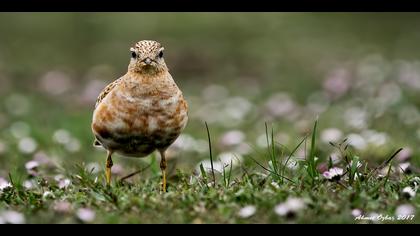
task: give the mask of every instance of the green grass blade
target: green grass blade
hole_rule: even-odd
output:
[[[205,122],[205,124],[207,132],[209,147],[209,152],[211,164],[211,168],[213,181],[214,186],[216,186],[216,181],[214,169],[213,163],[212,146],[211,141],[210,134],[207,122]]]
[[[359,162],[359,159],[361,159],[357,156],[353,156],[352,160],[352,164],[350,168],[349,177],[349,183],[350,185],[353,184],[354,179],[357,173],[357,166]]]
[[[206,183],[207,183],[207,175],[202,163],[200,163],[200,171],[202,176]]]
[[[231,158],[229,173],[228,171],[227,187],[229,187],[230,186],[230,182],[232,170],[233,162]]]
[[[308,172],[313,181],[315,180],[317,176],[316,163],[315,159],[316,145],[316,134],[318,122],[318,120],[316,120],[313,129],[312,134],[310,151],[308,159]]]
[[[282,174],[283,177],[285,175],[285,171],[287,167],[287,165],[292,156],[294,155],[300,146],[304,143],[308,136],[305,136],[300,142],[292,151],[289,155],[285,162]]]

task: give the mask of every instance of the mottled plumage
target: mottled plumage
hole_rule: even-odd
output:
[[[175,141],[185,127],[188,119],[187,113],[188,107],[181,92],[169,72],[163,59],[163,49],[158,42],[146,40],[137,43],[134,48],[131,48],[132,58],[126,74],[107,86],[98,97],[93,115],[92,130],[96,138],[94,144],[103,146],[108,152],[107,168],[112,166],[111,154],[116,152],[126,156],[139,157],[145,157],[157,149],[162,157],[161,166],[164,178],[164,191],[166,187],[166,181],[164,171],[166,167],[165,154],[166,149]],[[107,173],[107,181],[109,184],[109,178]]]

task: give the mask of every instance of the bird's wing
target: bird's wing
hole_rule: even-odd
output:
[[[102,91],[99,95],[96,101],[95,108],[97,108],[97,107],[101,102],[112,90],[117,85],[122,81],[122,77],[118,79],[107,85]]]
[[[112,90],[114,88],[122,81],[122,77],[118,79],[107,85],[101,92],[98,97],[96,101],[95,108],[96,109],[101,102]],[[102,145],[99,140],[95,137],[95,139],[93,143],[93,146],[97,147]]]

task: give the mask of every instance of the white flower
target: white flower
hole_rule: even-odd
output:
[[[14,122],[10,127],[10,131],[13,136],[18,139],[20,139],[29,135],[30,131],[30,127],[27,123],[20,121],[16,121],[18,122]]]
[[[245,120],[244,118],[249,116],[254,107],[252,103],[247,99],[243,97],[233,97],[227,99],[220,104],[216,112],[218,115],[216,119],[219,124],[225,127],[234,127],[239,125]],[[207,111],[207,116],[209,116],[208,113]]]
[[[196,168],[199,173],[201,174],[200,165],[202,164],[203,167],[206,172],[210,173],[212,170],[211,165],[211,161],[209,160],[203,160],[198,164]],[[213,164],[213,168],[215,172],[223,173],[223,163],[218,161],[214,161]]]
[[[401,169],[403,172],[407,172],[408,171],[411,164],[407,162],[399,164],[400,171]]]
[[[284,165],[288,164],[287,165],[286,167],[290,169],[291,170],[297,170],[299,168],[299,164],[297,159],[294,157],[290,157],[292,158],[288,159],[289,157],[287,156],[285,157],[284,157],[283,161],[283,165]],[[287,160],[287,163],[286,162]]]
[[[193,150],[196,143],[196,140],[191,135],[187,134],[181,134],[176,140],[171,147],[177,148],[181,150]]]
[[[362,210],[358,209],[353,209],[351,212],[351,213],[353,217],[357,217],[361,215],[362,215],[363,211],[362,213]]]
[[[262,134],[257,137],[256,142],[257,146],[261,148],[266,148],[267,146],[267,139],[266,134]],[[268,139],[268,144],[271,145],[271,138]]]
[[[25,137],[20,140],[18,146],[19,151],[25,154],[29,154],[34,152],[35,151],[37,147],[37,143],[36,142],[33,138],[29,137]]]
[[[330,128],[323,130],[321,133],[321,138],[322,142],[327,143],[332,142],[334,143],[340,141],[340,138],[341,140],[343,135],[342,131],[336,128]]]
[[[378,177],[382,178],[386,176],[390,173],[394,172],[395,171],[395,167],[393,166],[392,165],[390,170],[389,166],[386,166],[382,168],[378,171]]]
[[[217,159],[220,159],[224,166],[230,165],[232,161],[232,165],[235,166],[236,166],[240,164],[242,160],[243,159],[241,155],[235,153],[229,152],[224,152],[219,154]]]
[[[256,211],[256,207],[251,205],[247,205],[249,206],[246,206],[240,209],[239,213],[238,211],[238,216],[242,218],[248,218],[255,214]]]
[[[275,117],[280,117],[285,116],[289,114],[296,108],[296,104],[295,103],[290,97],[287,93],[279,93],[272,95],[266,103],[265,105],[267,110],[268,110],[269,114]]]
[[[387,106],[390,106],[395,104],[400,101],[401,97],[401,90],[400,86],[394,83],[387,83],[383,85],[382,85],[379,91],[378,98],[376,98],[384,104],[387,104]]]
[[[58,201],[60,202],[55,202],[53,207],[54,211],[61,213],[67,213],[71,211],[71,203],[70,203],[66,201]]]
[[[379,221],[379,217],[380,215],[378,213],[374,212],[370,213],[369,213],[367,217],[370,219],[372,219],[373,222],[377,222]]]
[[[329,170],[324,172],[323,175],[326,179],[331,180],[339,180],[341,177],[343,173],[343,169],[336,167],[334,167],[330,169]]]
[[[71,184],[71,180],[69,179],[61,179],[58,183],[58,187],[61,189],[66,188]]]
[[[398,153],[396,157],[396,159],[400,162],[404,162],[408,161],[411,157],[412,156],[412,152],[413,152],[411,148],[407,147],[406,147]]]
[[[350,83],[351,77],[351,76],[348,70],[344,68],[335,68],[334,70],[330,71],[330,72],[326,78],[323,83],[323,87],[330,97],[334,99],[338,98],[345,94],[349,89],[351,85]]]
[[[416,177],[418,176],[415,177],[410,180],[410,182],[413,186],[414,184],[414,188],[416,192],[420,184],[420,177]]]
[[[5,105],[6,109],[10,114],[18,116],[26,114],[29,111],[30,107],[30,103],[26,97],[20,94],[13,94],[8,97],[7,97],[5,101]]]
[[[73,152],[78,152],[80,150],[81,146],[80,142],[79,140],[75,138],[71,138],[69,142],[65,144],[65,147],[67,151],[71,152],[75,153]]]
[[[10,182],[9,182],[5,179],[0,177],[0,190],[2,190],[8,187],[11,187],[12,186]]]
[[[53,135],[53,140],[58,143],[62,144],[66,144],[66,143],[70,142],[71,138],[71,133],[70,135],[69,131],[62,129],[58,129],[60,130],[56,130]]]
[[[76,152],[80,150],[81,146],[80,141],[77,139],[72,137],[72,136],[69,131],[62,129],[58,129],[60,130],[56,130],[53,135],[53,140],[57,143],[64,145],[65,149],[70,152]]]
[[[26,180],[23,182],[23,186],[27,189],[31,189],[35,188],[35,184],[34,181],[30,180]]]
[[[54,165],[52,160],[51,159],[46,153],[42,151],[37,151],[33,156],[33,160],[37,162],[42,165],[51,166],[53,166]]]
[[[367,113],[364,109],[357,107],[351,107],[344,112],[344,117],[343,117],[347,125],[352,128],[357,129],[365,129],[367,126]]]
[[[58,182],[66,177],[63,176],[65,175],[59,174],[54,176],[54,180]]]
[[[407,197],[408,198],[412,198],[414,197],[416,193],[412,188],[407,186],[408,187],[405,187],[402,191],[403,196]]]
[[[249,154],[253,151],[251,147],[249,147],[251,146],[245,143],[242,143],[238,145],[233,148],[232,147],[232,152],[233,152],[243,155]],[[208,149],[207,147],[206,152]]]
[[[410,204],[404,204],[399,206],[398,206],[395,213],[396,216],[403,216],[414,215],[416,211],[415,207]]]
[[[366,148],[367,147],[367,143],[365,139],[360,135],[358,134],[353,134],[355,133],[348,135],[347,141],[349,144],[350,145],[359,150],[362,150]]]
[[[84,222],[91,222],[95,219],[96,215],[96,214],[93,210],[86,208],[82,208],[78,210],[76,214],[79,219]]]
[[[301,198],[291,197],[289,197],[285,202],[277,205],[276,206],[274,210],[277,215],[282,216],[292,215],[306,208],[306,204],[304,202]]]
[[[280,216],[285,216],[289,213],[289,209],[286,204],[283,203],[278,205],[275,208],[275,213]]]
[[[43,194],[42,198],[44,199],[53,198],[51,199],[55,198],[55,196],[51,191],[45,191]]]
[[[15,211],[9,210],[10,211],[5,211],[0,214],[0,218],[2,218],[4,222],[12,224],[23,224],[25,223],[25,219],[24,215],[20,213]]]
[[[402,61],[398,66],[398,73],[397,75],[398,81],[405,85],[406,85],[407,88],[414,90],[419,90],[420,88],[420,75],[418,67],[418,62],[410,62]]]
[[[362,165],[363,164],[359,161],[357,161],[356,168],[360,168]],[[354,160],[350,161],[349,167],[351,168],[353,165],[353,161]]]
[[[65,73],[61,71],[54,71],[54,70],[48,72],[39,79],[40,86],[43,90],[51,95],[60,95],[64,93],[69,90],[73,86],[72,81],[72,79]]]
[[[286,203],[288,206],[290,210],[294,211],[298,211],[304,208],[305,208],[305,204],[303,200],[299,198],[288,198],[286,202]]]
[[[277,189],[281,188],[280,187],[278,183],[273,181],[271,182],[271,186],[272,186]]]
[[[362,135],[368,143],[373,145],[376,146],[380,146],[384,145],[388,142],[388,138],[389,139],[387,134],[383,132],[378,132],[374,130],[366,130],[362,132]]]
[[[399,115],[399,120],[401,120],[404,124],[409,125],[414,125],[419,123],[420,119],[420,112],[415,105],[410,104],[400,108],[398,113]]]
[[[40,164],[36,161],[32,161],[34,160],[30,161],[25,164],[25,168],[26,168],[28,174],[34,176],[35,176],[39,173],[37,173],[37,168],[39,165]]]
[[[26,163],[25,166],[26,170],[32,170],[38,167],[39,165],[40,164],[36,161],[30,161]]]
[[[228,132],[227,132],[222,136],[220,141],[222,145],[227,146],[232,146],[237,145],[244,141],[245,137],[245,134],[241,131],[237,130],[233,130]]]
[[[86,166],[86,170],[89,172],[92,172],[94,174],[98,173],[101,169],[101,167],[98,163],[94,162],[90,162],[92,163],[88,163]]]

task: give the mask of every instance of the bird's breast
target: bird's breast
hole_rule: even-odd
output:
[[[172,96],[155,94],[148,94],[140,96],[133,96],[126,92],[122,91],[120,92],[116,91],[108,96],[97,108],[94,113],[94,120],[92,126],[94,133],[106,142],[110,140],[115,143],[127,142],[127,140],[132,140],[129,142],[148,144],[157,148],[168,146],[177,138],[186,125],[188,119],[187,114],[187,104],[180,92]]]

